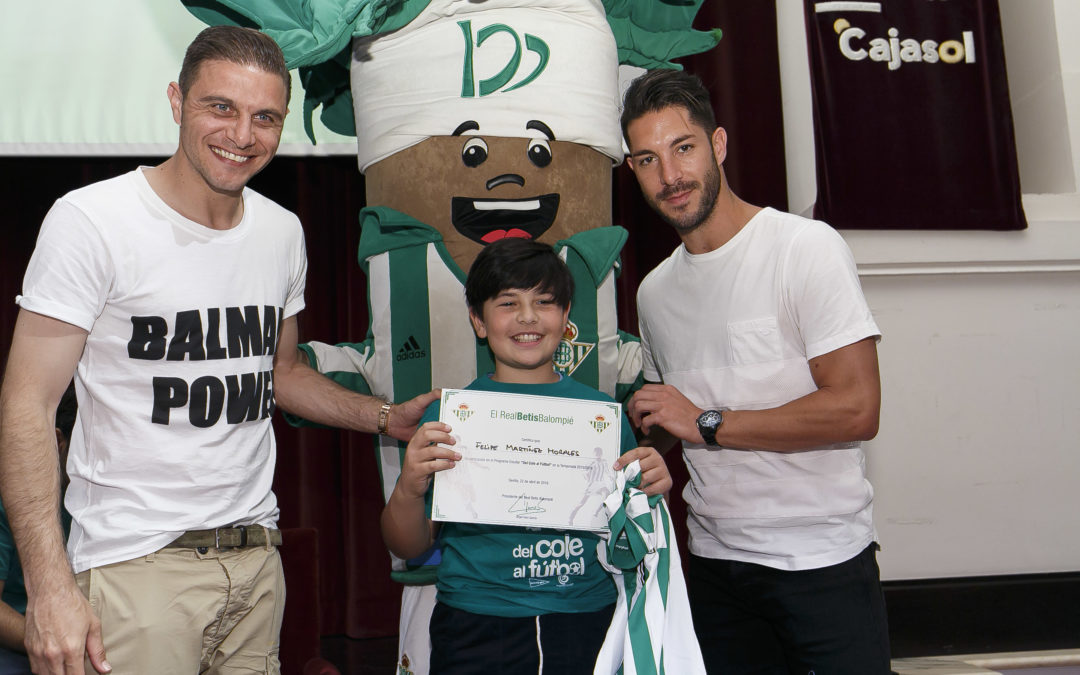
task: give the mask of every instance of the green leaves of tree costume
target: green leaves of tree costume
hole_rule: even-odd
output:
[[[396,30],[408,24],[428,6],[430,0],[259,0],[181,0],[191,13],[209,25],[231,24],[259,28],[282,47],[289,69],[299,68],[301,83],[305,90],[304,111],[305,130],[315,143],[311,119],[316,108],[321,107],[320,119],[328,129],[342,135],[356,135],[349,78],[351,38],[371,36]],[[619,63],[647,68],[680,68],[672,59],[708,50],[717,44],[721,36],[720,30],[700,31],[689,28],[703,0],[603,0],[609,24],[617,42]]]

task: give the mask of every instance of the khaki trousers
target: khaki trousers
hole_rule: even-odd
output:
[[[101,621],[106,654],[115,675],[190,675],[279,674],[278,650],[285,597],[284,577],[277,548],[250,547],[227,549],[164,549],[143,557],[87,570],[76,575],[77,583]],[[86,672],[94,672],[87,659]]]

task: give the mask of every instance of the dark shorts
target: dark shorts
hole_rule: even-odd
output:
[[[709,674],[731,675],[886,675],[890,672],[887,620],[875,554],[878,545],[872,544],[855,557],[837,565],[811,570],[785,571],[754,564],[690,556],[687,581],[694,624]]]
[[[536,617],[512,618],[475,614],[437,603],[432,614],[430,629],[432,648],[430,667],[430,675],[462,675],[466,674],[537,675],[543,665],[543,672],[564,675],[591,675],[613,613],[614,604],[596,612],[547,614]]]

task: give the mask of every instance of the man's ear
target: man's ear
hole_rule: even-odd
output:
[[[474,331],[479,339],[486,339],[486,326],[485,326],[482,318],[476,315],[471,307],[469,310],[469,317]]]
[[[715,159],[718,166],[722,165],[726,157],[726,149],[727,141],[726,132],[723,127],[717,127],[710,139]]]
[[[167,95],[169,99],[175,123],[180,124],[183,98],[180,88],[177,82],[171,82],[168,86],[167,91]]]

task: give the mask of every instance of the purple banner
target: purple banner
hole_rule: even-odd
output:
[[[885,0],[878,2],[829,2],[805,0],[814,112],[818,192],[814,215],[838,228],[879,229],[959,229],[1016,230],[1025,228],[998,7],[995,0]]]

